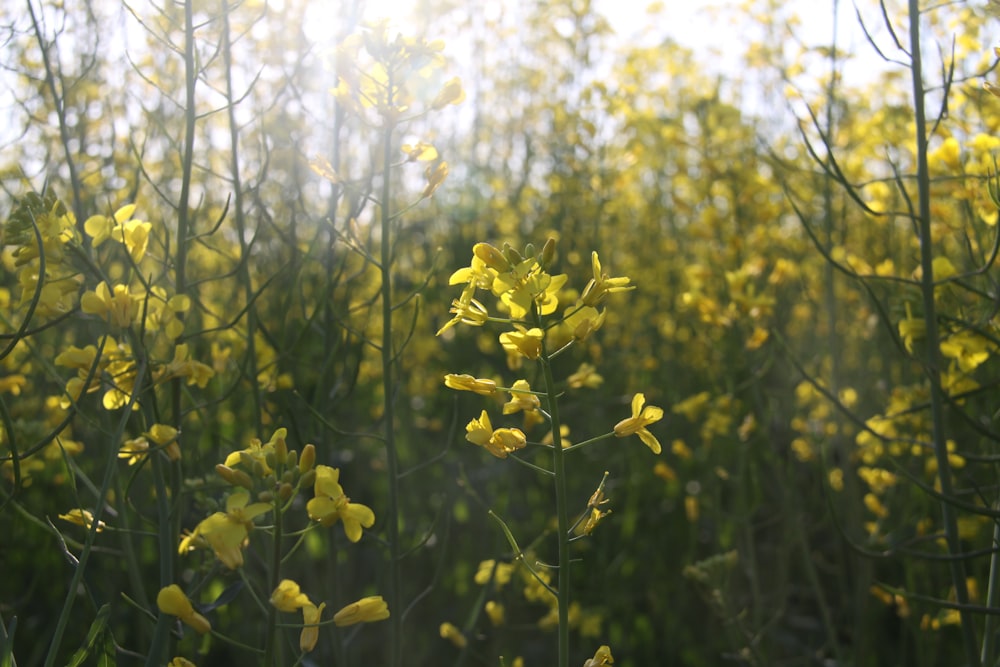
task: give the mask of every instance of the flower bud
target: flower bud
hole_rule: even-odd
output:
[[[215,468],[216,472],[228,483],[234,486],[239,486],[252,491],[253,484],[252,480],[245,472],[231,468],[222,464],[217,464]]]
[[[278,494],[279,498],[283,501],[287,501],[293,495],[294,489],[293,485],[287,482],[281,484],[278,490]]]
[[[308,488],[312,487],[315,482],[316,477],[316,473],[315,469],[310,469],[303,474],[300,481],[300,486],[303,488]]]
[[[299,471],[304,474],[309,471],[312,470],[315,464],[316,456],[315,446],[312,444],[306,444],[303,449],[298,463]]]

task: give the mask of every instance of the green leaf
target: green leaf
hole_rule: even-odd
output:
[[[15,667],[16,665],[13,654],[13,639],[17,626],[17,618],[15,615],[11,620],[9,629],[5,627],[1,616],[0,619],[0,667]]]
[[[110,614],[110,606],[106,603],[99,610],[89,630],[83,646],[73,655],[67,665],[69,667],[79,667],[89,655],[99,640],[103,636],[106,631],[107,621]],[[107,664],[102,657],[98,662],[102,665]],[[106,656],[106,651],[102,651]]]

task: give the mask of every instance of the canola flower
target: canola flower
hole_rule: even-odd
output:
[[[646,427],[662,419],[664,414],[662,408],[654,406],[645,406],[645,397],[643,393],[636,393],[633,398],[631,404],[632,416],[621,421],[614,426],[614,434],[618,437],[626,437],[632,435],[638,435],[642,442],[647,445],[654,454],[659,454],[662,448],[658,440]]]
[[[310,518],[325,526],[330,526],[339,521],[343,523],[345,533],[351,542],[358,542],[362,535],[362,528],[371,528],[375,521],[374,512],[366,505],[350,502],[339,482],[339,469],[319,464],[315,469],[316,475],[314,486],[315,497],[307,503],[307,512]]]
[[[190,601],[178,585],[172,584],[160,590],[157,596],[157,607],[163,613],[175,616],[201,635],[211,630],[211,624],[205,617],[195,611]]]
[[[243,565],[242,549],[247,542],[249,530],[253,528],[253,519],[271,510],[270,503],[257,503],[249,504],[249,493],[244,489],[237,489],[226,498],[226,512],[216,512],[198,524],[193,532],[182,538],[178,549],[179,553],[184,554],[199,546],[209,546],[217,557],[228,569],[235,570]]]
[[[344,607],[334,615],[334,623],[339,627],[345,627],[359,623],[376,622],[389,618],[390,614],[387,604],[381,596],[368,596]]]

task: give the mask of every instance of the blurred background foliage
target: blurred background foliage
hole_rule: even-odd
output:
[[[604,380],[595,388],[566,388],[564,415],[572,442],[605,432],[624,416],[635,390],[669,413],[654,429],[666,449],[659,459],[634,442],[614,440],[576,456],[568,488],[582,510],[605,470],[612,513],[589,539],[575,543],[573,647],[579,664],[601,644],[611,645],[618,665],[949,665],[961,649],[933,458],[915,206],[917,159],[904,4],[857,4],[871,41],[818,38],[784,2],[748,0],[717,14],[746,37],[721,47],[730,68],[671,39],[671,2],[650,4],[641,36],[625,41],[589,0],[521,3],[424,0],[386,27],[360,2],[192,2],[195,41],[186,60],[183,4],[37,3],[0,5],[5,87],[2,171],[3,251],[2,468],[0,615],[8,627],[15,618],[17,664],[41,664],[85,531],[55,518],[73,507],[94,507],[122,412],[101,409],[101,393],[83,396],[74,411],[60,398],[74,371],[54,360],[71,346],[96,345],[109,326],[79,307],[79,293],[96,288],[98,264],[110,281],[135,280],[190,297],[179,338],[150,331],[144,349],[152,364],[170,361],[179,343],[215,373],[203,386],[148,387],[149,409],[181,427],[183,515],[170,518],[186,530],[218,507],[221,485],[212,468],[252,439],[286,426],[291,448],[315,442],[319,463],[338,467],[351,496],[385,517],[388,482],[380,432],[383,414],[377,220],[383,205],[395,213],[392,244],[399,374],[392,386],[400,464],[402,644],[408,664],[495,665],[520,655],[528,667],[552,662],[551,617],[520,572],[501,584],[512,549],[485,511],[495,509],[527,545],[553,519],[552,491],[525,467],[487,458],[463,440],[462,426],[482,409],[482,399],[444,389],[444,373],[467,373],[508,385],[515,379],[491,329],[457,328],[435,338],[457,293],[446,281],[479,241],[516,246],[558,239],[557,269],[578,292],[590,275],[590,250],[639,289],[615,298],[602,331],[557,361],[561,378],[590,362]],[[997,496],[997,208],[993,202],[1000,103],[982,85],[993,78],[997,22],[980,2],[927,6],[924,15],[934,267],[947,435],[971,602],[988,608]],[[83,643],[98,607],[111,604],[108,628],[119,664],[139,664],[152,624],[135,606],[155,612],[159,560],[155,486],[147,468],[118,465],[97,540],[59,662]],[[424,109],[451,76],[461,76],[466,100],[404,121],[386,166],[377,119],[342,90],[349,71],[372,71],[371,55],[350,38],[381,31],[444,49],[406,76],[407,93]],[[34,234],[15,223],[31,192],[52,193],[67,214],[64,237],[86,239],[84,221],[134,202],[135,218],[152,223],[145,256],[132,262],[119,245],[82,242],[79,254],[49,258],[45,284],[68,287],[30,312],[34,283],[23,271]],[[385,525],[381,522],[356,546],[337,531],[312,531],[286,573],[333,608],[387,587]],[[382,664],[387,623],[329,632],[305,664]],[[178,559],[179,580],[205,582],[196,599],[207,604],[241,580],[200,552]],[[211,611],[212,625],[245,642],[258,631],[244,605],[227,604]],[[200,665],[243,664],[238,649],[186,637],[187,656]],[[407,160],[401,145],[432,143],[439,156],[428,163]],[[468,643],[460,648],[438,634],[444,621],[461,628]],[[430,198],[422,194],[442,160],[449,173]],[[254,531],[247,553],[248,573],[262,565]],[[133,438],[150,426],[137,417],[124,428]],[[492,622],[486,603],[503,604],[503,622]],[[388,170],[393,200],[378,194]],[[540,539],[537,559],[555,560]],[[989,637],[987,613],[975,625]]]

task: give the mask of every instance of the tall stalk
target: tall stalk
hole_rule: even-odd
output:
[[[967,608],[969,596],[966,580],[966,567],[962,557],[956,516],[948,499],[953,496],[952,470],[947,451],[943,409],[944,397],[940,379],[941,359],[934,291],[933,256],[930,217],[930,183],[928,163],[928,144],[926,118],[924,103],[925,89],[923,85],[920,33],[920,13],[918,0],[908,0],[908,12],[917,164],[918,212],[921,276],[920,284],[926,330],[926,343],[924,351],[924,364],[930,387],[930,406],[932,426],[932,444],[938,468],[938,479],[942,496],[941,509],[952,580],[959,609],[963,644],[968,664],[977,667],[980,663],[980,656],[977,650],[973,616]]]
[[[382,330],[380,351],[382,366],[384,436],[389,487],[387,528],[390,554],[390,585],[388,595],[388,604],[390,611],[390,667],[399,667],[401,663],[401,584],[398,506],[398,478],[399,470],[398,455],[394,434],[394,381],[393,376],[394,350],[392,340],[392,318],[393,314],[391,265],[392,259],[391,231],[392,217],[390,208],[392,143],[396,120],[386,113],[384,120],[382,143],[382,184],[380,208],[380,251]],[[392,110],[393,100],[394,72],[388,67],[387,76],[387,108]]]
[[[569,621],[568,617],[569,603],[569,536],[570,528],[568,514],[565,465],[565,456],[561,436],[561,424],[558,401],[558,394],[551,366],[551,359],[543,337],[542,350],[539,358],[542,366],[553,441],[553,466],[556,500],[558,548],[557,581],[558,615],[558,667],[569,667]]]

